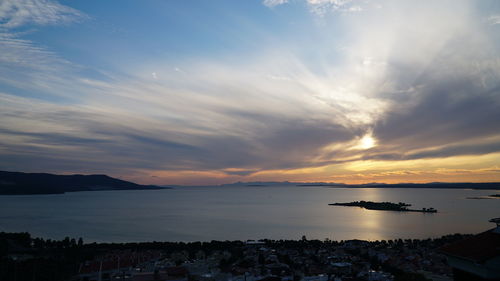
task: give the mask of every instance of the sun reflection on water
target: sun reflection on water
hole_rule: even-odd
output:
[[[383,229],[385,224],[384,221],[387,217],[385,211],[378,211],[363,209],[358,212],[359,226],[367,232],[362,236],[369,240],[379,240],[383,239],[382,237]],[[381,197],[380,190],[375,188],[364,188],[362,192],[363,196],[359,200],[379,202],[384,201]]]

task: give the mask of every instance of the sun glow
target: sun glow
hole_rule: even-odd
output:
[[[375,146],[376,146],[376,142],[374,138],[370,135],[372,134],[367,134],[361,138],[359,142],[358,147],[362,149],[369,149]]]

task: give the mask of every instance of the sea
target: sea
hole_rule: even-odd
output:
[[[265,239],[301,239],[304,235],[308,239],[348,240],[352,239],[373,240],[434,238],[456,233],[471,234],[482,232],[495,227],[487,220],[500,216],[500,199],[467,199],[500,193],[494,190],[399,188],[338,188],[315,186],[289,186],[235,186],[181,187],[159,190],[111,191],[77,192],[51,195],[0,196],[0,232],[29,232],[32,236],[46,239],[83,238],[84,242],[199,241]],[[368,210],[358,207],[329,206],[328,203],[359,201],[376,201],[403,202],[411,204],[414,209],[434,207],[439,213],[427,213]]]

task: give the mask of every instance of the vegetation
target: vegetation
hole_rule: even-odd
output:
[[[328,205],[339,206],[355,206],[360,207],[371,210],[383,210],[396,211],[417,212],[434,213],[438,211],[433,208],[424,208],[420,210],[408,209],[411,204],[401,202],[397,203],[385,202],[360,201],[359,201],[353,201],[355,202],[343,203],[333,203]]]

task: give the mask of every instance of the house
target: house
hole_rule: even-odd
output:
[[[500,218],[496,218],[489,221],[497,224],[495,228],[473,236],[469,238],[447,245],[441,248],[441,252],[447,256],[448,263],[453,269],[454,281],[472,281],[495,280],[500,280]]]

